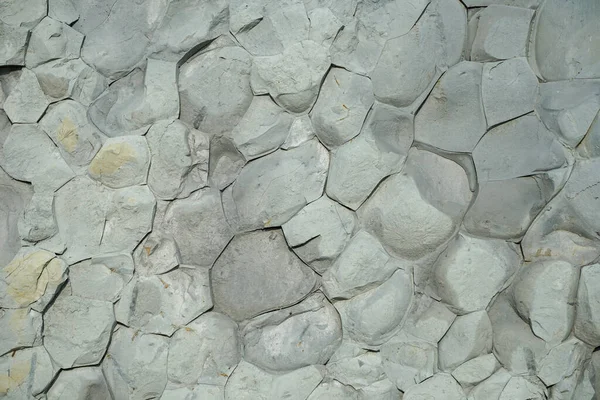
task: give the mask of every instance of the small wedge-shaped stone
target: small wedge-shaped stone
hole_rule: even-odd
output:
[[[531,20],[534,14],[534,10],[525,8],[505,6],[501,5],[492,5],[483,10],[478,16],[479,20],[476,35],[473,42],[471,52],[471,61],[494,61],[526,56],[526,49],[528,42]]]
[[[244,167],[234,184],[227,188],[223,194],[223,204],[228,221],[236,231],[247,231],[267,227],[278,227],[286,222],[307,204],[318,199],[322,196],[329,164],[329,155],[327,151],[318,141],[313,139],[298,147],[288,150],[279,150],[271,154],[251,162]]]
[[[466,315],[457,317],[448,331],[439,343],[439,363],[441,370],[450,371],[467,361],[484,354],[491,352],[492,348],[492,326],[489,317],[485,311],[478,311]]]
[[[96,154],[102,145],[102,135],[87,119],[87,108],[75,100],[66,100],[51,106],[40,122],[40,126],[52,140],[59,150],[64,159],[73,167],[86,166]]]
[[[109,187],[116,189],[136,185],[145,184],[150,164],[150,151],[145,137],[137,136],[125,136],[107,139],[90,164],[88,170],[91,177]]]
[[[58,377],[53,383],[47,394],[47,400],[65,400],[69,399],[76,400],[85,400],[89,399],[100,400],[111,400],[112,398],[106,381],[100,367],[91,367],[89,368],[79,368],[61,371]]]
[[[323,294],[318,293],[309,297],[300,303],[284,310],[276,311],[256,317],[250,321],[241,332],[241,336],[244,346],[244,359],[265,370],[282,371],[288,371],[316,364],[325,364],[341,344],[342,336],[342,328],[341,321],[336,309],[330,304]]]
[[[276,375],[268,373],[249,363],[242,360],[228,380],[225,389],[225,399],[248,400],[268,400],[275,399],[298,400],[303,400],[307,399],[309,395],[319,384],[323,378],[322,370],[316,366],[310,366],[302,368],[283,374]]]
[[[383,379],[359,390],[359,395],[358,400],[397,400],[402,394],[399,390],[391,381],[387,379]]]
[[[551,349],[546,357],[542,359],[539,367],[538,376],[544,383],[548,387],[556,384],[574,374],[576,370],[582,367],[583,362],[590,358],[592,350],[593,349],[576,338],[572,338]]]
[[[84,39],[84,35],[67,25],[46,16],[33,30],[28,45],[25,60],[26,66],[31,69],[46,62],[57,59],[74,59],[79,57],[82,44]]]
[[[58,21],[60,21],[70,25],[79,19],[79,13],[74,5],[73,0],[48,0],[48,16]]]
[[[272,152],[281,146],[287,137],[293,120],[293,117],[276,104],[267,96],[255,96],[250,106],[239,123],[233,130],[230,135],[233,142],[246,160],[251,160]]]
[[[192,268],[180,268],[164,274],[152,276],[139,276],[130,281],[122,291],[121,298],[115,309],[117,321],[133,328],[146,332],[170,336],[179,326],[187,324],[212,307],[208,270],[202,267]]]
[[[282,225],[287,243],[302,260],[309,265],[317,272],[322,274],[329,268],[337,257],[341,253],[352,236],[356,227],[357,221],[356,214],[324,196],[309,204],[301,210],[290,220]]]
[[[470,360],[459,366],[452,372],[452,376],[463,386],[475,385],[488,378],[494,374],[501,366],[496,357],[492,354],[486,354]]]
[[[213,137],[210,143],[209,158],[209,180],[212,185],[216,186],[219,190],[223,190],[235,180],[246,163],[245,159],[230,139],[225,137]]]
[[[464,5],[470,8],[473,7],[484,7],[496,4],[510,6],[534,9],[540,4],[542,0],[464,0]]]
[[[415,299],[407,317],[403,330],[411,335],[424,340],[430,343],[437,344],[447,332],[457,315],[452,312],[443,304],[425,295],[419,295],[417,292]]]
[[[199,384],[206,384],[224,386],[228,377],[236,367],[241,358],[237,324],[227,316],[214,312],[204,314],[186,326],[181,328],[174,333],[169,343],[168,364],[168,378],[171,383],[193,387]]]
[[[394,0],[383,3],[371,0],[359,2],[356,13],[358,19],[368,26],[372,26],[375,31],[386,40],[407,34],[417,21],[427,6],[430,4],[431,0],[412,0],[408,1],[398,0]]]
[[[451,310],[460,315],[486,309],[491,299],[506,286],[507,282],[520,267],[521,259],[516,247],[502,240],[492,239],[480,239],[460,234],[453,240],[435,263],[434,284],[438,295],[444,303],[448,304]]]
[[[297,147],[310,140],[316,136],[312,123],[308,115],[302,115],[295,118],[291,126],[289,131],[288,136],[285,141],[281,146],[282,149],[287,150]]]
[[[55,362],[62,368],[68,368],[96,364],[100,362],[109,343],[115,322],[112,303],[104,301],[83,298],[76,296],[60,295],[44,315],[44,345]]]
[[[152,59],[147,59],[145,73],[136,70],[109,87],[90,107],[89,114],[91,120],[102,132],[111,137],[125,135],[137,134],[141,135],[145,133],[151,125],[159,120],[177,118],[179,114],[179,96],[177,82],[177,63]]]
[[[360,230],[351,240],[344,250],[329,269],[323,275],[323,290],[330,299],[347,299],[373,288],[389,278],[402,263],[390,257],[378,240],[366,231]]]
[[[210,135],[230,132],[239,122],[252,102],[253,94],[250,85],[251,57],[242,47],[223,47],[202,53],[190,59],[180,67],[178,80],[181,102],[181,120]]]
[[[415,118],[415,140],[447,151],[466,152],[471,152],[479,141],[486,131],[486,122],[481,99],[482,64],[465,61],[456,65],[446,72],[435,86]]]
[[[54,377],[56,372],[51,359],[47,352],[42,345],[35,347],[22,349],[0,357],[0,396],[6,400],[15,400],[30,399],[44,391]]]
[[[498,400],[543,400],[547,399],[547,390],[542,382],[538,379],[534,377],[513,376],[508,382],[504,388]]]
[[[379,352],[368,351],[355,357],[348,357],[332,362],[327,362],[327,376],[336,380],[346,385],[349,385],[357,389],[361,389],[375,383],[385,379],[385,374],[382,365],[382,357]]]
[[[339,301],[334,304],[341,316],[345,333],[350,338],[358,342],[371,346],[381,345],[394,335],[401,328],[401,324],[413,298],[413,288],[411,275],[402,270],[397,270],[389,279],[379,286],[371,290],[356,296],[349,300]]]
[[[41,345],[42,333],[42,314],[36,311],[25,308],[19,309],[0,309],[0,356],[12,351],[21,348]]]
[[[18,0],[5,0],[0,5],[0,20],[6,23],[31,29],[46,15],[47,7],[47,0],[32,0],[26,3]]]
[[[329,7],[317,7],[307,12],[308,17],[310,22],[309,39],[329,49],[343,25]]]
[[[41,88],[37,78],[34,72],[25,68],[21,70],[21,75],[18,82],[7,97],[4,103],[4,110],[13,124],[22,123],[36,123],[40,118],[48,107],[49,103]]]
[[[122,397],[134,400],[140,400],[160,397],[167,383],[167,361],[169,346],[169,339],[163,336],[143,333],[120,325],[113,335],[107,354],[102,364],[102,369],[112,393],[117,393]]]
[[[159,275],[169,271],[180,265],[178,248],[173,238],[169,235],[158,231],[154,231],[149,234],[139,246],[135,250],[133,256],[137,273],[144,276]]]
[[[32,185],[13,179],[0,167],[0,266],[6,266],[18,252],[21,247],[21,240],[19,232],[18,225],[20,219],[23,211],[31,199],[33,191]],[[0,166],[5,167],[3,152],[0,149]],[[0,128],[0,144],[2,141],[2,128]]]
[[[58,231],[54,216],[53,210],[54,198],[53,193],[41,192],[35,192],[26,208],[24,209],[18,224],[20,236],[24,240],[32,242],[37,242],[55,235]]]
[[[310,40],[306,40],[286,47],[281,54],[264,57],[254,57],[252,65],[251,82],[254,92],[258,94],[267,93],[281,106],[292,113],[301,113],[307,111],[315,103],[324,75],[328,71],[331,61],[328,51],[321,45]]]
[[[487,126],[491,127],[533,111],[538,85],[538,81],[525,58],[515,58],[509,60],[493,63],[486,63],[483,68],[482,81],[482,99],[487,121]]]
[[[581,274],[577,296],[577,313],[574,328],[574,332],[577,337],[589,344],[593,346],[600,346],[600,293],[595,289],[600,282],[600,264],[592,264],[581,269]]]
[[[81,297],[105,301],[114,302],[118,299],[122,290],[125,285],[132,277],[124,271],[115,269],[98,261],[85,260],[69,267],[69,281],[71,290],[73,295]],[[131,269],[130,274],[134,273]]]
[[[7,24],[0,20],[0,65],[4,66],[15,65],[21,66],[25,65],[25,55],[29,33],[28,29]]]
[[[504,388],[511,378],[511,374],[503,368],[501,368],[487,379],[475,386],[469,393],[469,400],[481,400],[498,399]],[[460,367],[456,371],[458,371]]]
[[[217,189],[206,188],[195,192],[189,198],[177,200],[169,204],[164,219],[164,228],[174,239],[179,250],[181,262],[185,264],[196,265],[204,267],[211,267],[219,255],[233,236],[233,232],[226,221],[221,202],[221,194]]]
[[[332,68],[327,75],[321,88],[319,96],[311,112],[310,116],[318,138],[328,147],[337,147],[358,135],[360,131],[366,116],[374,101],[371,80],[366,77],[355,74],[341,68]]]
[[[288,249],[283,233],[279,230],[262,230],[239,235],[234,238],[219,257],[211,271],[211,282],[216,312],[220,311],[239,321],[251,318],[259,314],[295,304],[307,296],[316,285],[316,274]]]
[[[18,252],[10,263],[3,268],[0,278],[0,307],[9,309],[30,307],[41,312],[53,298],[67,277],[67,264],[61,259],[56,257],[53,253],[32,247],[24,247]]]
[[[410,388],[404,393],[403,400],[419,400],[423,399],[432,400],[461,400],[465,399],[465,394],[460,386],[450,374],[444,373],[438,373],[432,377]]]
[[[355,19],[344,27],[337,35],[330,49],[332,62],[336,65],[358,74],[367,76],[371,74],[380,56],[385,44],[385,39],[369,25],[365,25],[360,19]]]
[[[306,400],[358,400],[358,394],[355,389],[351,386],[343,384],[335,380],[322,382],[310,395]]]
[[[579,269],[563,261],[550,261],[540,261],[525,265],[516,278],[512,290],[516,310],[524,319],[530,323],[532,330],[536,335],[551,344],[556,345],[566,339],[572,329],[575,316],[575,302],[578,283]]]
[[[396,108],[379,103],[375,103],[368,115],[364,126],[358,136],[332,151],[331,162],[326,189],[327,194],[332,198],[352,209],[357,209],[367,198],[384,178],[394,173],[400,172],[413,141],[413,117]]]
[[[477,172],[479,181],[490,181],[515,178],[559,168],[567,164],[567,157],[566,150],[555,137],[539,120],[535,115],[529,114],[508,122],[492,129],[482,138],[473,152],[473,158]]]

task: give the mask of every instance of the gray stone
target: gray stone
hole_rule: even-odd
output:
[[[425,295],[419,295],[417,292],[415,299],[407,317],[403,330],[409,334],[433,344],[437,344],[447,332],[456,317],[445,305]]]
[[[495,63],[486,63],[483,68],[482,81],[482,97],[488,128],[531,112],[534,108],[538,82],[526,59],[521,57]]]
[[[180,265],[180,258],[177,245],[170,235],[155,231],[150,233],[138,247],[134,250],[133,257],[138,274],[146,276],[159,275],[174,269]]]
[[[469,400],[481,400],[498,399],[506,385],[511,378],[510,373],[503,368],[501,368],[487,379],[475,386],[469,393]]]
[[[25,61],[27,68],[32,69],[46,62],[58,59],[74,59],[79,57],[82,44],[84,39],[84,35],[67,25],[48,17],[46,17],[32,30],[27,49]]]
[[[512,6],[517,7],[530,8],[534,9],[540,4],[542,0],[464,0],[464,4],[468,7],[484,7],[496,4],[501,5]]]
[[[224,386],[229,376],[233,371],[241,359],[237,324],[225,315],[213,312],[203,314],[186,326],[181,328],[174,333],[169,344],[167,368],[169,382],[173,384],[184,385],[192,388],[198,384],[204,384]]]
[[[493,354],[487,354],[475,358],[468,361],[458,367],[452,372],[452,376],[463,386],[476,385],[493,375],[501,366],[496,358]]]
[[[302,300],[312,291],[316,284],[316,274],[289,250],[281,230],[251,232],[236,236],[219,257],[211,271],[211,281],[216,311],[221,311],[238,321],[250,318],[262,313],[292,305]]]
[[[56,371],[48,354],[42,345],[31,348],[27,348],[16,351],[12,354],[6,354],[0,358],[0,380],[3,384],[0,387],[0,395],[3,399],[10,400],[20,400],[28,398],[32,398],[44,391],[54,377]]]
[[[324,196],[309,204],[282,226],[287,243],[300,258],[317,272],[322,274],[331,266],[338,255],[343,251],[354,232],[357,224],[356,214]]]
[[[324,76],[327,72],[331,63],[329,53],[325,47],[311,40],[305,40],[286,47],[281,54],[271,56],[257,57],[253,59],[251,74],[251,82],[253,90],[256,94],[268,93],[280,106],[293,113],[303,113],[310,109],[316,100]]]
[[[212,185],[216,186],[219,190],[223,190],[235,180],[246,163],[246,161],[242,154],[238,151],[234,143],[229,139],[225,137],[215,137],[210,141],[209,160],[209,179]]]
[[[404,393],[403,400],[419,400],[423,399],[440,400],[462,400],[465,398],[465,394],[460,386],[451,375],[444,373],[438,373],[432,377],[410,388]]]
[[[18,224],[19,231],[21,238],[27,241],[34,242],[40,241],[55,235],[58,231],[53,211],[54,199],[53,193],[43,192],[37,192],[32,196],[31,200],[24,210]]]
[[[526,56],[526,49],[528,42],[531,20],[534,14],[534,10],[524,8],[499,5],[491,5],[483,10],[478,16],[479,21],[476,35],[473,42],[471,52],[471,61],[494,61]]]
[[[387,379],[384,379],[359,390],[359,400],[395,400],[399,399],[402,394],[392,382]]]
[[[181,263],[195,265],[205,267],[211,267],[219,255],[234,235],[226,220],[221,203],[221,193],[215,189],[207,188],[196,191],[189,197],[171,202],[166,210],[164,222],[164,230],[172,236],[179,250]]]
[[[345,385],[335,380],[331,381],[327,381],[320,384],[310,395],[306,400],[358,400],[358,394],[355,389],[350,386]]]
[[[140,400],[152,398],[160,398],[167,382],[167,359],[169,347],[169,339],[159,335],[155,335],[139,332],[120,325],[114,334],[106,356],[102,364],[102,370],[111,392],[132,400]]]
[[[251,59],[249,54],[243,49],[239,47],[223,47],[202,53],[193,57],[180,67],[178,80],[181,103],[181,120],[190,124],[195,128],[212,135],[230,132],[235,125],[240,121],[251,103],[253,95],[250,85]]]
[[[5,173],[1,167],[0,168],[0,267],[4,267],[10,262],[17,253],[21,247],[21,241],[18,228],[18,222],[21,216],[23,210],[29,202],[33,193],[31,185],[15,180]],[[4,164],[4,156],[2,151],[0,151],[0,166]],[[2,140],[0,137],[0,146]]]
[[[211,385],[200,384],[191,389],[186,387],[175,389],[166,388],[163,393],[160,399],[163,400],[225,400],[225,392],[224,387]]]
[[[81,297],[105,301],[114,302],[120,298],[120,294],[123,288],[132,278],[134,265],[129,255],[109,255],[92,258],[70,266],[69,269],[69,278],[70,288],[73,295]]]
[[[56,20],[64,23],[70,25],[79,19],[79,13],[72,0],[48,0],[48,16]]]
[[[285,141],[281,146],[282,149],[287,150],[297,147],[310,140],[315,137],[315,132],[313,128],[312,123],[308,115],[303,115],[295,118],[292,123],[289,131],[288,136]]]
[[[575,335],[579,338],[592,346],[596,346],[600,345],[600,320],[598,320],[598,314],[600,302],[598,291],[594,289],[600,281],[600,265],[594,264],[582,268],[577,295],[577,304],[574,331]]]
[[[101,361],[109,343],[115,322],[112,303],[104,301],[83,298],[76,296],[70,296],[60,295],[44,315],[44,345],[55,362],[62,368],[68,368],[96,364]]]
[[[4,103],[4,109],[13,124],[22,123],[36,123],[44,113],[49,104],[42,90],[34,72],[28,69],[23,69],[19,80],[6,99]]]
[[[25,4],[24,2],[17,0],[5,0],[0,6],[0,20],[8,24],[22,27],[30,29],[36,26],[39,21],[46,16],[47,4],[46,0],[33,0]]]
[[[42,345],[42,314],[36,311],[25,308],[18,309],[0,309],[0,356],[21,348],[37,346]]]
[[[286,222],[306,205],[322,196],[329,164],[329,155],[326,149],[316,140],[311,140],[298,147],[288,150],[279,150],[271,154],[251,162],[243,168],[234,184],[227,188],[223,194],[223,203],[228,222],[237,231],[247,231],[259,228],[278,227]]]
[[[431,0],[412,0],[408,1],[394,0],[383,3],[375,0],[369,0],[367,1],[359,2],[356,12],[356,17],[367,26],[371,26],[382,38],[389,39],[405,35],[410,31],[421,16],[424,11],[430,4]]]
[[[572,375],[576,369],[580,368],[584,361],[590,358],[592,350],[593,349],[574,337],[551,349],[546,357],[542,359],[539,367],[538,376],[544,383],[548,387],[557,384]]]
[[[47,394],[47,400],[85,400],[87,399],[108,400],[112,399],[108,386],[102,372],[101,368],[97,367],[91,367],[89,368],[78,368],[71,370],[65,370],[61,371],[58,377],[53,383]]]
[[[448,70],[436,84],[431,93],[415,117],[415,140],[447,151],[466,152],[472,151],[486,131],[486,121],[481,100],[481,90],[482,68],[481,64],[466,61],[458,64]]]
[[[447,371],[451,371],[463,363],[481,355],[491,352],[492,348],[492,327],[490,319],[485,311],[477,311],[466,315],[457,317],[448,331],[439,343],[439,364],[441,369]]]
[[[21,27],[10,25],[0,21],[0,36],[2,44],[0,48],[0,65],[4,66],[7,65],[16,65],[21,66],[25,65],[25,56],[29,34],[28,29]]]
[[[200,267],[194,268],[180,268],[161,275],[147,276],[138,276],[129,282],[122,292],[120,302],[114,307],[117,321],[127,326],[149,333],[153,333],[170,336],[182,325],[187,324],[212,307],[213,303],[211,297],[209,277],[209,273],[207,269]]]
[[[331,46],[343,25],[330,8],[324,7],[318,7],[320,8],[315,8],[307,12],[308,17],[310,22],[310,26],[308,38],[313,41],[327,48]]]
[[[401,170],[413,140],[413,125],[412,116],[397,109],[377,102],[370,111],[360,134],[332,151],[331,164],[326,189],[328,195],[348,207],[355,210],[362,204],[384,178]]]
[[[513,376],[508,382],[504,388],[498,400],[543,400],[547,398],[547,390],[539,379],[532,377]]]
[[[332,62],[336,65],[358,74],[363,75],[370,75],[375,67],[385,44],[385,39],[369,25],[365,25],[360,19],[355,19],[343,27],[337,35],[330,49]]]
[[[385,379],[385,374],[382,365],[382,357],[379,352],[368,351],[355,357],[348,357],[332,362],[327,362],[327,377],[332,378],[341,383],[352,387],[356,389],[362,389]]]
[[[355,13],[357,6],[358,0],[304,0],[304,4],[307,11],[310,13],[310,11],[316,8],[321,8],[325,7],[330,9],[335,16],[345,25],[351,22]]]
[[[317,293],[309,297],[300,303],[284,310],[276,311],[259,316],[246,323],[241,333],[241,337],[244,345],[244,356],[246,360],[265,370],[282,371],[288,371],[316,364],[325,364],[341,344],[342,336],[342,327],[340,318],[336,310],[322,294]]]

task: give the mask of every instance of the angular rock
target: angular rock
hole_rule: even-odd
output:
[[[452,375],[462,386],[476,385],[493,375],[501,366],[496,358],[493,354],[486,354],[470,360],[456,368],[452,373]]]
[[[392,381],[401,390],[405,392],[415,385],[420,383],[434,375],[437,371],[438,360],[436,346],[408,335],[398,335],[386,343],[381,348],[381,355],[383,362],[383,368],[388,379]]]
[[[13,258],[17,253],[21,247],[21,241],[19,233],[18,224],[23,210],[27,205],[32,197],[32,189],[31,185],[15,180],[8,175],[0,167],[0,267],[6,266]],[[4,167],[4,154],[0,150],[0,165]],[[2,140],[0,137],[0,146]]]
[[[26,347],[38,346],[42,344],[42,314],[36,311],[25,308],[18,309],[0,309],[0,356],[12,351]]]
[[[400,262],[391,258],[374,236],[361,229],[351,240],[344,250],[329,269],[323,275],[323,290],[330,299],[347,299],[373,288],[389,278],[396,270],[402,266]]]
[[[506,385],[511,378],[511,375],[503,368],[501,368],[487,379],[475,386],[469,393],[469,399],[478,400],[498,399]]]
[[[18,223],[19,231],[21,238],[27,241],[34,242],[40,241],[55,235],[58,231],[54,216],[53,210],[54,198],[53,193],[37,192],[32,197],[30,202],[24,210]]]
[[[596,290],[594,289],[600,280],[600,265],[595,264],[581,268],[581,274],[579,282],[579,287],[577,295],[577,312],[575,321],[574,330],[575,335],[582,340],[591,345],[596,346],[600,345],[600,321],[597,319],[600,301]]]
[[[548,387],[556,384],[573,375],[576,369],[580,368],[584,361],[591,357],[592,348],[575,338],[572,338],[551,349],[546,357],[542,359],[539,367],[538,376],[544,383]]]
[[[186,326],[181,328],[174,333],[169,343],[168,362],[168,378],[170,383],[192,387],[198,384],[206,384],[224,386],[228,378],[241,359],[237,324],[225,315],[213,312],[208,312]]]
[[[69,267],[69,281],[72,294],[76,296],[104,301],[113,302],[119,299],[123,287],[131,280],[133,273],[133,264],[129,255],[111,255],[109,256],[97,257],[90,260],[86,260]]]
[[[333,362],[328,362],[327,367],[327,376],[334,379],[342,384],[351,386],[356,389],[362,389],[378,382],[386,378],[382,366],[382,357],[379,352],[368,351],[363,354],[353,357],[349,357]]]
[[[450,371],[467,361],[484,354],[491,352],[492,348],[492,327],[490,319],[485,311],[478,311],[466,315],[457,317],[448,331],[439,343],[439,363],[441,370]]]
[[[354,232],[357,223],[356,214],[324,196],[309,204],[282,226],[287,243],[300,258],[317,272],[322,274],[331,266],[339,254],[343,251]]]
[[[342,22],[335,15],[330,8],[324,7],[318,7],[307,12],[310,23],[310,28],[308,38],[313,41],[327,48],[329,48],[334,41],[338,33],[343,26]]]
[[[0,19],[5,23],[30,29],[36,26],[37,23],[45,17],[47,8],[47,4],[46,0],[33,0],[25,4],[24,2],[16,0],[5,0],[0,6]]]
[[[16,351],[12,354],[7,354],[0,358],[0,381],[2,384],[0,387],[0,396],[5,399],[10,400],[19,400],[29,398],[33,398],[45,390],[52,380],[55,375],[55,369],[53,366],[51,358],[42,346],[37,346]]]
[[[109,187],[116,189],[136,185],[145,184],[150,164],[150,151],[145,137],[135,136],[124,136],[122,137],[108,138],[91,162],[88,169],[89,175],[94,179]]]
[[[265,312],[293,305],[307,296],[316,285],[316,274],[289,250],[281,230],[257,231],[236,236],[219,257],[211,271],[211,282],[216,312],[220,311],[230,316],[237,321],[248,319]]]
[[[316,140],[311,140],[298,147],[288,150],[279,150],[269,155],[253,161],[244,167],[234,184],[226,189],[223,195],[223,204],[228,222],[237,231],[247,231],[260,228],[280,226],[286,222],[306,205],[322,196],[329,164],[329,155],[326,149]]]
[[[286,47],[281,54],[263,57],[255,57],[252,64],[251,77],[251,83],[253,90],[256,94],[268,93],[280,106],[293,113],[301,113],[307,111],[315,103],[324,76],[327,72],[331,63],[329,53],[325,47],[311,40],[305,40]]]
[[[353,19],[355,11],[356,10],[358,1],[356,0],[344,1],[346,0],[304,0],[305,8],[309,12],[316,8],[320,8],[324,7],[329,8],[336,17],[344,24],[350,23]]]
[[[375,31],[371,25],[367,25],[359,19],[355,19],[348,24],[343,26],[341,30],[337,35],[330,49],[332,62],[337,65],[357,74],[368,76],[372,73],[381,54],[386,41],[379,33]]]
[[[76,296],[70,296],[60,295],[44,315],[44,345],[55,362],[62,368],[69,368],[97,364],[102,360],[111,337],[112,330],[115,324],[115,317],[113,311],[112,303],[104,301],[83,298]]]
[[[438,373],[432,377],[410,388],[404,393],[403,400],[418,400],[422,399],[441,400],[462,400],[465,398],[465,394],[459,384],[454,380],[450,374],[442,373]]]
[[[521,258],[516,246],[501,240],[491,239],[479,239],[459,234],[450,243],[447,248],[437,260],[434,267],[433,283],[436,289],[437,294],[444,303],[448,304],[451,310],[460,315],[486,309],[490,301],[495,295],[506,287],[509,280],[519,268],[521,264]]]
[[[486,63],[483,68],[482,81],[482,97],[488,128],[531,112],[534,108],[538,82],[526,59],[521,57],[495,63]]]
[[[318,293],[309,297],[300,303],[284,310],[277,311],[259,316],[253,319],[242,329],[241,336],[244,346],[244,359],[265,370],[282,371],[288,371],[316,364],[325,364],[341,344],[342,336],[342,327],[340,318],[336,310],[323,295]]]
[[[28,69],[23,69],[19,80],[6,99],[3,108],[13,124],[22,123],[36,123],[44,113],[49,104],[42,90],[34,72]]]
[[[58,377],[53,383],[47,394],[47,400],[64,400],[68,399],[79,400],[93,399],[102,400],[111,400],[112,398],[106,381],[100,367],[92,367],[88,368],[79,368],[61,371]]]
[[[29,41],[25,61],[27,68],[32,69],[46,62],[57,59],[74,59],[79,57],[82,44],[85,36],[69,26],[51,18],[46,17],[33,29]]]
[[[42,129],[49,136],[60,151],[64,159],[73,167],[85,166],[89,164],[102,145],[102,134],[87,120],[87,110],[85,106],[73,100],[65,100],[54,105],[51,105],[47,112],[41,120],[39,125]]]
[[[13,26],[0,21],[0,36],[2,44],[0,48],[0,65],[5,66],[13,65],[24,66],[25,64],[25,56],[29,34],[28,29],[16,26]]]
[[[486,121],[481,100],[482,65],[478,63],[464,61],[449,69],[436,84],[424,104],[415,117],[415,140],[438,148],[443,150],[459,152],[471,152],[477,144],[486,131]]]
[[[393,383],[387,379],[384,379],[366,387],[359,390],[359,400],[395,400],[400,397],[401,393]]]
[[[347,71],[341,68],[332,68],[327,75],[321,88],[319,96],[311,112],[310,116],[318,138],[328,147],[337,147],[358,135],[368,112],[373,104],[372,85],[370,79]]]
[[[403,329],[409,334],[433,344],[437,344],[447,332],[456,317],[445,305],[427,296],[417,294],[408,315]]]
[[[178,248],[176,243],[169,235],[159,232],[151,232],[135,250],[133,256],[138,274],[146,276],[159,275],[174,269],[180,265]]]
[[[117,321],[127,326],[149,333],[153,333],[170,336],[182,325],[187,324],[212,307],[208,269],[200,267],[194,268],[181,268],[156,276],[139,276],[130,281],[122,291],[121,298],[115,309],[115,313]]]
[[[331,164],[326,189],[328,195],[351,209],[357,209],[373,191],[382,179],[394,173],[400,172],[413,141],[413,125],[412,116],[397,109],[377,102],[370,111],[360,134],[351,140],[332,151]]]
[[[372,0],[359,2],[356,12],[356,17],[366,25],[372,27],[383,39],[389,39],[405,35],[411,30],[423,12],[429,5],[432,0],[412,0],[408,2],[400,0],[394,0],[384,3]]]
[[[364,293],[358,295],[349,300],[339,301],[334,304],[341,316],[345,334],[351,339],[369,346],[377,346],[382,344],[400,330],[401,324],[413,298],[413,291],[411,275],[402,270],[398,270],[385,282],[379,286]]]
[[[248,400],[266,400],[273,399],[302,400],[307,399],[309,395],[319,384],[323,378],[321,369],[315,366],[310,366],[302,368],[284,374],[272,375],[247,362],[241,361],[233,373],[229,378],[225,387],[225,399]]]
[[[246,160],[251,160],[272,152],[279,148],[287,137],[292,123],[292,116],[276,104],[267,96],[255,96],[250,106],[239,123],[233,130],[230,135],[233,142]]]
[[[315,137],[314,127],[313,129],[312,123],[308,115],[302,115],[297,117],[293,121],[289,131],[288,136],[285,141],[281,146],[282,149],[287,150],[297,147],[310,140]]]
[[[211,385],[200,384],[191,389],[186,387],[175,389],[166,388],[161,396],[161,400],[183,400],[181,399],[190,400],[225,400],[225,394],[224,387]]]
[[[468,7],[483,7],[496,4],[510,6],[528,8],[534,9],[540,4],[542,0],[464,0],[464,4]]]
[[[473,152],[473,158],[479,181],[491,181],[521,177],[562,167],[567,164],[567,154],[565,149],[555,137],[535,116],[530,114],[513,120],[492,129],[482,138]]]
[[[212,266],[219,255],[233,236],[233,232],[226,220],[221,203],[221,194],[217,189],[206,188],[194,192],[190,197],[172,202],[168,206],[163,223],[165,231],[173,237],[178,248],[181,262],[185,264],[196,265],[208,268]]]
[[[79,19],[79,13],[74,4],[72,0],[48,0],[48,16],[56,20],[64,23],[70,25]]]
[[[181,120],[210,135],[228,133],[240,121],[251,103],[253,95],[250,85],[251,57],[244,49],[237,47],[224,47],[215,49],[193,57],[180,67],[178,80],[181,105]]]
[[[512,288],[512,294],[515,304],[516,311],[529,323],[534,334],[552,345],[556,345],[566,339],[572,329],[575,316],[575,304],[579,273],[578,269],[563,261],[553,261],[549,260],[535,262],[524,266],[519,273]]]
[[[162,336],[143,333],[121,326],[114,334],[106,356],[102,364],[102,369],[111,392],[132,399],[160,398],[167,382],[167,361],[169,346],[169,339]]]
[[[353,387],[345,385],[335,380],[323,382],[311,393],[307,400],[356,400],[358,399],[356,390]]]
[[[511,400],[516,399],[539,400],[543,400],[547,398],[547,390],[539,379],[532,377],[515,376],[510,379],[504,388],[498,400]]]
[[[246,163],[245,159],[231,140],[225,137],[215,137],[210,141],[209,160],[209,179],[212,185],[216,186],[219,190],[223,190],[235,180]]]
[[[471,52],[471,61],[494,61],[526,56],[526,50],[528,42],[531,20],[534,14],[534,10],[525,8],[505,6],[501,5],[491,5],[483,10],[478,16],[479,21],[476,35],[473,42]]]

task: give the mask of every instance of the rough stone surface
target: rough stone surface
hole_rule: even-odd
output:
[[[575,335],[584,341],[594,346],[600,345],[600,321],[598,318],[598,314],[600,303],[600,299],[597,299],[597,292],[593,289],[600,280],[600,265],[595,264],[581,268],[581,275],[579,281],[579,287],[578,291],[576,316],[574,328]]]
[[[48,107],[49,103],[42,90],[34,72],[28,69],[23,69],[19,80],[6,99],[3,108],[13,124],[22,123],[36,123],[40,118]]]
[[[78,368],[71,370],[62,370],[57,379],[53,382],[52,386],[48,391],[47,400],[59,400],[63,399],[84,400],[91,398],[102,400],[111,400],[111,395],[108,386],[100,368],[96,367]]]
[[[25,61],[26,66],[31,69],[46,62],[56,59],[74,59],[79,57],[82,44],[85,36],[68,25],[59,22],[51,18],[46,17],[32,30],[28,45]]]
[[[94,179],[109,187],[116,189],[136,185],[145,184],[150,163],[150,151],[145,137],[131,136],[109,138],[104,144],[90,163],[88,170],[89,175]]]
[[[489,353],[492,349],[492,326],[489,317],[485,311],[478,311],[466,315],[457,317],[448,331],[439,343],[439,365],[442,370],[450,371],[463,363],[483,354]]]

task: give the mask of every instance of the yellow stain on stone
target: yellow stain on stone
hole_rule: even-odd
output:
[[[89,168],[89,172],[93,175],[97,176],[114,174],[117,170],[127,163],[135,160],[137,155],[134,149],[127,143],[112,143],[103,147],[94,158],[90,164]]]
[[[77,146],[79,138],[76,125],[66,116],[62,121],[62,122],[57,131],[57,139],[61,144],[66,151],[70,153],[74,152]]]
[[[3,269],[4,275],[4,279],[8,286],[7,292],[18,307],[24,307],[38,300],[44,293],[49,280],[49,271],[45,268],[51,264],[51,260],[56,261],[60,264],[60,260],[53,260],[54,254],[44,251],[36,251],[14,259]]]
[[[10,370],[3,372],[0,376],[0,395],[7,394],[9,391],[13,391],[19,388],[25,381],[28,377],[30,373],[31,367],[31,360],[19,360],[11,363]]]

